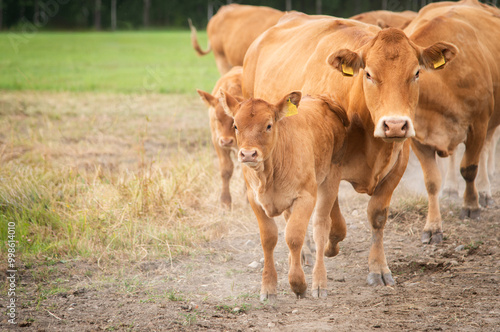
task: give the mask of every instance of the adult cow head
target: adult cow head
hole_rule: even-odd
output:
[[[215,129],[215,135],[217,144],[222,148],[228,149],[235,148],[236,144],[235,133],[233,125],[233,119],[226,114],[222,106],[217,98],[206,92],[201,90],[197,90],[202,100],[209,108],[212,106],[213,110]]]
[[[420,70],[438,70],[443,68],[454,58],[458,51],[456,47],[450,43],[440,42],[426,48],[421,47],[411,42],[401,30],[392,28],[382,30],[369,42],[357,50],[342,49],[334,52],[328,57],[327,62],[345,76],[356,76],[362,73],[364,99],[374,124],[374,136],[379,137],[387,141],[398,141],[415,136],[415,132],[413,124],[414,114],[418,102],[419,90],[419,76]]]
[[[227,114],[233,118],[237,141],[239,147],[238,160],[248,167],[257,168],[271,155],[276,144],[278,137],[277,123],[285,117],[290,111],[298,106],[301,99],[301,92],[296,91],[289,94],[275,104],[271,104],[263,100],[251,98],[240,103],[233,97],[229,94],[221,89],[220,92],[220,102]]]

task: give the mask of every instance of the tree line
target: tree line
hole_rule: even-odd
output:
[[[59,0],[0,0],[0,29],[7,30],[25,29],[27,24],[40,28],[60,30],[121,30],[144,29],[168,27],[177,28],[186,28],[188,16],[200,28],[205,27],[209,19],[222,6],[231,2],[245,4],[272,7],[281,10],[296,10],[310,14],[323,14],[341,17],[349,17],[359,13],[372,10],[385,9],[395,11],[412,10],[416,11],[432,1],[426,0],[288,0],[243,0],[237,1],[193,0]]]

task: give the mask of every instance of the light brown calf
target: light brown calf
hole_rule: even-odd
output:
[[[228,92],[221,92],[221,101],[227,113],[234,117],[237,139],[239,148],[238,159],[243,165],[243,172],[248,190],[248,199],[258,220],[262,245],[264,253],[264,265],[260,300],[275,300],[277,293],[277,275],[273,256],[273,252],[278,240],[278,228],[273,218],[283,214],[287,222],[285,238],[290,251],[289,258],[289,281],[291,288],[298,297],[305,297],[307,286],[301,264],[301,251],[309,221],[313,213],[314,238],[317,248],[316,260],[313,272],[312,289],[312,296],[324,298],[328,295],[326,289],[327,277],[323,257],[323,253],[330,229],[335,229],[340,241],[345,237],[346,229],[344,221],[335,217],[338,210],[337,194],[340,177],[340,160],[345,149],[344,140],[348,121],[345,111],[329,98],[324,97],[312,98],[308,96],[301,99],[301,92],[291,92],[274,105],[260,99],[252,99],[239,103]],[[287,113],[295,111],[300,102],[298,114],[288,117]],[[332,249],[338,251],[338,246]]]
[[[244,61],[243,92],[244,97],[262,98],[273,102],[288,91],[300,90],[304,93],[331,95],[346,111],[351,124],[348,130],[346,153],[341,163],[342,179],[351,183],[356,191],[370,195],[368,206],[368,218],[372,227],[372,243],[369,256],[369,272],[367,281],[371,285],[393,285],[394,281],[385,256],[383,244],[383,233],[393,192],[401,178],[408,162],[410,143],[407,139],[416,135],[413,126],[414,113],[418,102],[420,68],[434,70],[433,64],[445,57],[449,63],[457,51],[452,44],[438,43],[424,48],[413,44],[401,30],[392,28],[382,30],[378,27],[351,20],[309,16],[297,13],[285,15],[278,24],[263,33],[248,51]],[[332,227],[325,255],[333,256],[337,253],[335,249],[344,236]],[[344,221],[338,208],[333,218],[333,226]]]
[[[480,209],[475,180],[478,174],[479,191],[483,194],[485,204],[492,201],[489,181],[487,173],[487,159],[488,151],[482,147],[491,145],[495,129],[500,123],[500,68],[498,58],[500,54],[500,44],[498,40],[500,28],[500,10],[480,3],[474,0],[431,4],[423,8],[419,14],[405,30],[413,42],[421,47],[426,47],[442,40],[452,43],[458,48],[455,59],[447,66],[446,52],[439,68],[445,69],[422,73],[419,101],[415,117],[415,127],[416,135],[412,142],[412,146],[422,166],[429,202],[429,211],[422,235],[422,243],[439,243],[443,240],[442,223],[439,205],[439,193],[441,185],[441,175],[436,164],[436,156],[445,157],[453,154],[458,144],[465,142],[466,149],[460,167],[460,172],[466,183],[461,218],[469,217],[475,219],[479,218]]]
[[[377,10],[363,13],[353,16],[349,19],[352,19],[366,23],[376,25],[382,28],[387,28],[392,27],[396,28],[403,29],[417,16],[417,13],[412,11],[395,12],[384,10]]]
[[[211,94],[200,90],[197,90],[202,100],[209,109],[209,114],[210,126],[212,138],[212,142],[218,157],[222,182],[222,190],[220,198],[222,205],[227,208],[230,208],[232,202],[229,185],[231,177],[233,173],[233,162],[231,158],[231,154],[237,151],[236,140],[233,124],[233,119],[227,115],[219,102],[219,90],[222,88],[229,92],[236,98],[242,99],[241,85],[242,73],[242,67],[238,66],[232,68],[229,72],[220,78],[217,82]]]
[[[285,13],[268,7],[231,4],[220,8],[216,15],[211,18],[207,26],[207,31],[209,42],[209,48],[205,51],[202,50],[197,41],[196,30],[190,20],[191,38],[193,47],[200,56],[208,53],[213,50],[217,66],[221,76],[227,72],[234,66],[241,66],[246,52],[251,43],[263,32],[278,22],[278,21]]]

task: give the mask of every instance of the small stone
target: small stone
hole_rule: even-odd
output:
[[[255,269],[259,267],[260,265],[261,264],[255,261],[254,261],[247,266],[254,269]]]
[[[464,250],[465,246],[466,245],[461,245],[457,246],[454,250],[457,252],[463,250]]]
[[[270,324],[269,322],[267,326],[270,328],[273,328],[277,325],[274,323],[270,322]]]
[[[245,244],[245,246],[247,246],[251,247],[255,246],[255,242],[251,240],[248,240]]]
[[[68,311],[75,310],[73,309],[75,308],[72,307],[68,308]]]
[[[358,216],[358,214],[359,214],[357,210],[353,210],[351,213],[352,216]]]
[[[452,266],[455,266],[459,264],[458,261],[454,260],[451,260],[450,263]]]
[[[264,261],[264,259],[263,256],[260,260],[260,264],[261,262],[263,265]]]
[[[341,276],[343,277],[337,278],[334,280],[337,282],[345,282],[346,280],[345,281],[345,276]]]
[[[300,311],[298,309],[294,309],[292,312],[292,314],[296,314]]]
[[[232,310],[235,314],[236,313],[240,312],[241,308],[240,307],[236,307]]]

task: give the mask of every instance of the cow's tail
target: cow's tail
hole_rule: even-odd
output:
[[[191,42],[193,47],[199,56],[202,56],[208,54],[211,50],[211,46],[209,41],[208,43],[208,48],[206,51],[202,50],[198,42],[197,37],[197,31],[192,22],[190,18],[188,18],[188,22],[191,30]]]

